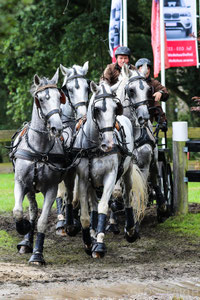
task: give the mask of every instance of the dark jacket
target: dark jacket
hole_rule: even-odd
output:
[[[102,81],[107,81],[108,84],[112,86],[113,85],[116,83],[117,83],[119,75],[121,71],[121,67],[116,63],[115,64],[111,64],[107,65],[107,66],[102,75],[100,79],[101,81],[104,80]],[[129,66],[131,70],[137,69],[132,65],[130,64]]]
[[[160,104],[160,102],[154,101],[151,104],[150,102],[150,107],[156,107],[156,109],[150,109],[150,119],[152,123],[154,120],[159,121],[162,123],[165,122],[167,122],[167,119],[165,114]],[[152,97],[155,92],[161,92],[162,94],[161,101],[167,102],[166,101],[168,100],[169,96],[169,94],[166,88],[167,87],[162,86],[160,82],[150,77],[147,80],[147,82],[152,89],[151,93],[152,95]]]

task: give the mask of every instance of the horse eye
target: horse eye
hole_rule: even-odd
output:
[[[39,99],[39,100],[42,104],[43,100],[43,99]]]
[[[130,93],[134,94],[132,93],[134,93],[134,89],[132,88],[130,88]]]

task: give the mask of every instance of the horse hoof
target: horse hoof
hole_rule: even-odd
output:
[[[95,258],[102,258],[104,257],[106,252],[107,252],[105,244],[103,243],[96,242],[93,246],[92,249],[92,257]]]
[[[84,249],[86,254],[90,256],[92,255],[92,245],[85,245],[87,244],[83,245],[86,247]]]
[[[29,260],[29,264],[40,265],[44,265],[46,264],[44,258],[43,259],[43,254],[39,252],[35,252],[35,254],[34,252]]]
[[[111,202],[110,207],[113,212],[115,212],[120,211],[124,209],[124,204],[122,199],[115,199],[115,200]]]
[[[31,242],[27,240],[24,240],[20,242],[17,246],[18,251],[20,254],[31,253],[33,252],[33,246]]]
[[[67,234],[64,228],[58,228],[56,231],[56,235],[65,237],[66,235],[67,237]]]
[[[127,230],[125,227],[125,237],[128,242],[131,243],[135,242],[136,240],[140,238],[139,231],[139,225],[140,224],[136,223],[135,227],[131,228],[133,229]]]
[[[16,221],[16,228],[17,232],[21,235],[25,235],[31,230],[31,226],[30,222],[26,219],[23,219],[19,221]]]
[[[108,224],[106,228],[106,232],[111,232],[117,235],[118,233],[119,235],[120,231],[117,225],[118,224]]]
[[[72,237],[76,236],[81,230],[81,226],[79,221],[75,220],[74,219],[74,224],[72,225],[70,225],[66,227],[66,231],[67,235],[71,236]]]
[[[165,208],[163,207],[160,208],[159,206],[157,209],[157,219],[158,223],[163,223],[167,218],[167,211],[165,206]]]

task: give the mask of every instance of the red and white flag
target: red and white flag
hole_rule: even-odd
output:
[[[151,42],[153,51],[154,61],[154,77],[158,77],[159,73],[161,69],[161,57],[160,38],[160,5],[159,0],[152,0],[152,5],[151,24]],[[170,67],[168,59],[167,50],[166,31],[165,34],[165,68],[169,68]]]
[[[110,21],[109,28],[109,43],[110,55],[112,58],[112,62],[114,63],[116,62],[115,53],[116,49],[120,46],[120,40],[122,32],[121,24],[122,8],[122,0],[112,0],[111,5]]]

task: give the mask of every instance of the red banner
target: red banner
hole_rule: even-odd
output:
[[[159,0],[152,0],[152,6],[151,25],[151,42],[153,51],[154,61],[154,77],[158,77],[158,75],[161,69],[161,61],[160,42],[160,7]],[[165,68],[169,68],[170,66],[168,60],[167,52],[166,45],[167,47],[166,38],[166,33],[165,35]]]

